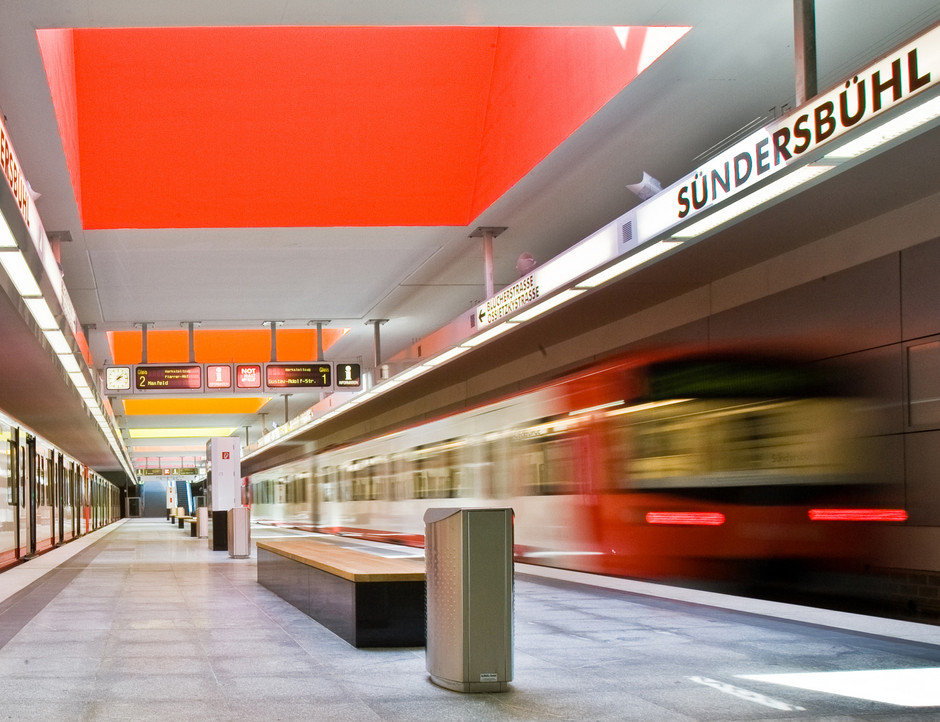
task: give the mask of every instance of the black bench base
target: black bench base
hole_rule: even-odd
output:
[[[293,605],[355,647],[417,647],[425,645],[425,581],[396,581],[354,582],[258,547],[258,582]]]

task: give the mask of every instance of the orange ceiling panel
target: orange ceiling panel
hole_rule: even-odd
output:
[[[271,399],[254,397],[238,398],[188,397],[186,398],[173,398],[123,399],[124,411],[127,416],[150,415],[196,415],[255,414]]]
[[[151,228],[467,225],[629,83],[645,65],[675,42],[688,28],[624,28],[370,27],[204,27],[196,28],[46,29],[37,33],[84,229]]]
[[[195,329],[194,334],[195,363],[258,363],[271,361],[271,330],[260,329],[244,330],[213,330]],[[187,363],[189,359],[189,330],[165,330],[161,331],[147,331],[147,363]],[[317,352],[317,331],[312,329],[279,329],[277,333],[277,359],[283,361],[315,360]],[[142,331],[108,331],[108,336],[113,364],[136,364],[142,361]],[[344,328],[324,328],[322,345],[325,352],[349,330]]]

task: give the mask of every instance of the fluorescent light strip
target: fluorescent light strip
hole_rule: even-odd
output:
[[[42,296],[41,290],[30,268],[22,254],[18,251],[0,251],[0,262],[21,296]]]
[[[69,372],[68,374],[74,385],[79,389],[91,389],[83,373],[79,372]]]
[[[556,295],[509,319],[508,323],[521,323],[532,319],[582,294],[584,289],[568,289]]]
[[[43,297],[36,298],[24,298],[24,301],[34,318],[40,329],[45,330],[57,330],[59,326],[57,321]]]
[[[59,354],[58,357],[63,366],[68,373],[72,373],[81,374],[81,368],[73,354]]]
[[[636,253],[632,254],[623,260],[596,274],[576,284],[576,288],[593,288],[603,284],[665,253],[682,244],[682,241],[660,241]]]
[[[456,346],[442,354],[438,355],[427,361],[425,365],[431,367],[439,365],[453,359],[469,350],[469,347]]]
[[[57,330],[43,330],[43,334],[56,354],[69,354],[73,351],[62,331],[55,329]]]
[[[232,434],[236,429],[235,427],[209,427],[191,428],[132,428],[127,430],[131,439],[141,438],[145,439],[154,438],[187,438],[210,437],[226,437]]]
[[[403,372],[395,377],[397,379],[402,382],[408,380],[424,373],[428,368],[424,365],[417,365]]]
[[[6,220],[2,213],[0,213],[0,248],[18,248],[18,245]]]
[[[513,327],[507,323],[501,323],[476,336],[464,341],[461,345],[465,347],[471,348],[486,342],[509,330]]]
[[[589,272],[600,264],[616,255],[618,244],[618,232],[616,223],[611,223],[570,248],[560,255],[538,267],[533,273],[537,278],[538,287],[543,293],[547,294],[563,287],[579,276]]]
[[[825,155],[825,159],[842,160],[855,158],[899,137],[940,116],[940,95],[922,105],[918,106],[849,142]]]
[[[673,234],[672,238],[688,239],[701,235],[793,189],[798,187],[831,170],[835,166],[810,164],[800,168],[735,202],[715,212],[698,222],[690,225]]]

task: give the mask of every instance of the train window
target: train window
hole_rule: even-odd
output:
[[[358,463],[352,475],[352,499],[358,501],[371,500],[375,500],[374,490],[373,467],[372,460],[365,460]]]
[[[414,490],[414,498],[423,499],[428,497],[428,482],[427,473],[421,470],[416,470],[413,472]]]
[[[353,481],[352,470],[348,467],[341,467],[339,471],[338,486],[338,501],[342,502],[351,501],[353,498]]]
[[[543,443],[543,456],[544,462],[541,466],[538,493],[546,495],[561,494],[572,494],[577,492],[577,464],[575,442],[571,439],[560,439]]]
[[[331,502],[335,500],[336,494],[336,489],[335,472],[334,467],[323,467],[318,474],[318,486],[320,498],[323,502]]]
[[[27,493],[26,489],[27,479],[26,456],[26,451],[24,447],[20,447],[20,461],[19,465],[20,485],[20,494],[19,496],[21,508],[25,509],[26,505],[26,499]]]

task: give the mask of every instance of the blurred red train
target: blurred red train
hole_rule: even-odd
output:
[[[254,521],[422,546],[424,510],[430,506],[511,506],[515,511],[515,552],[517,561],[599,573],[651,579],[737,579],[778,562],[821,569],[845,568],[865,562],[872,523],[904,521],[904,510],[879,508],[882,487],[868,469],[858,399],[843,393],[820,366],[727,355],[677,354],[612,360],[499,401],[352,445],[324,450],[308,458],[248,478]]]

